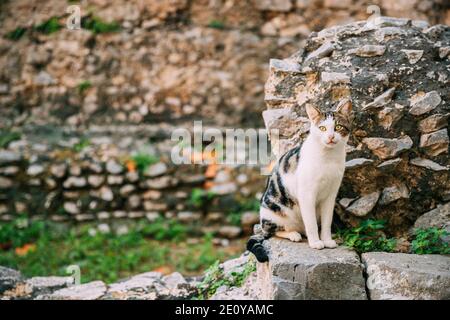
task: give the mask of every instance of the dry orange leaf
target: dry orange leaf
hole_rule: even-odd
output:
[[[205,172],[205,177],[208,178],[214,178],[216,176],[217,172],[218,165],[216,164],[212,164],[208,166]]]
[[[159,267],[153,270],[155,272],[159,272],[163,274],[168,274],[172,272],[172,269],[168,266],[163,266]]]
[[[32,244],[25,244],[24,246],[16,248],[15,251],[16,255],[20,256],[24,256],[28,254],[30,252],[32,252],[36,250],[36,245]]]
[[[132,160],[130,160],[126,162],[126,165],[128,172],[135,172],[136,170],[136,163]]]
[[[204,189],[209,189],[214,186],[214,183],[211,181],[206,181],[204,184]]]

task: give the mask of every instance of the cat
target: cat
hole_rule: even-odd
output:
[[[339,102],[335,111],[323,112],[310,104],[306,104],[306,111],[311,124],[308,136],[302,146],[299,145],[289,150],[278,159],[277,163],[268,179],[265,191],[261,199],[260,219],[262,234],[251,236],[247,244],[247,249],[254,254],[259,262],[268,261],[268,256],[262,243],[266,239],[275,236],[297,242],[301,241],[302,234],[307,236],[309,246],[315,249],[334,248],[338,246],[332,238],[331,229],[335,200],[344,174],[346,153],[345,148],[350,135],[352,120],[352,104],[350,100],[344,99]],[[321,226],[320,235],[318,226],[319,222]]]

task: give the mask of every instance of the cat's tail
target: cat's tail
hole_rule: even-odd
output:
[[[254,231],[254,235],[250,237],[247,243],[247,250],[254,254],[258,261],[259,262],[265,262],[269,261],[268,253],[266,249],[263,245],[264,240],[268,239],[275,235],[276,231],[280,229],[277,224],[267,219],[262,218],[260,225],[255,225]]]
[[[262,262],[260,263],[266,262],[269,260],[267,252],[264,246],[263,245],[263,241],[267,238],[260,234],[255,235],[251,236],[247,243],[247,250],[254,254],[258,262]]]

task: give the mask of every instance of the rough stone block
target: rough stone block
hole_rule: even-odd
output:
[[[260,298],[280,300],[286,299],[295,300],[330,299],[355,299],[362,300],[367,299],[361,263],[356,253],[348,249],[341,247],[334,249],[315,250],[310,248],[306,243],[296,243],[277,238],[272,238],[264,243],[269,252],[269,262],[257,265],[257,281],[261,284]]]
[[[368,275],[367,284],[371,300],[412,299],[428,300],[441,299],[450,299],[450,257],[439,255],[420,255],[396,253],[387,253],[363,253],[362,259],[366,267],[366,271]]]

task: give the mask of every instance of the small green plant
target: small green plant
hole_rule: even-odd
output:
[[[0,148],[7,148],[10,143],[17,140],[20,140],[21,136],[21,134],[17,132],[1,131],[0,129]]]
[[[30,221],[26,216],[22,216],[17,218],[11,222],[4,224],[0,224],[0,248],[15,248],[20,247],[26,244],[33,242],[41,236],[44,231],[45,227],[44,222],[40,221]]]
[[[80,141],[73,146],[73,150],[78,153],[82,151],[90,145],[90,140],[88,138],[84,138],[84,137],[80,139]]]
[[[208,25],[208,27],[222,30],[223,28],[224,30],[225,26],[224,22],[217,20],[211,20]]]
[[[260,208],[260,203],[261,202],[256,199],[250,199],[252,200],[240,201],[237,206],[227,217],[228,222],[234,225],[239,226],[241,225],[241,221],[242,215],[244,212],[249,211],[258,212]]]
[[[188,203],[196,208],[200,208],[202,207],[207,203],[205,202],[209,201],[214,198],[215,194],[213,192],[198,188],[194,188],[191,192],[191,194]]]
[[[140,152],[132,156],[131,158],[135,165],[139,173],[143,174],[145,171],[149,166],[158,162],[158,158],[155,156],[145,153]]]
[[[390,252],[394,251],[396,244],[396,238],[386,238],[381,231],[385,226],[385,221],[368,219],[369,220],[362,221],[358,227],[338,231],[337,236],[341,238],[345,246],[354,248],[359,253],[375,251],[379,251]]]
[[[42,33],[47,34],[51,34],[56,32],[62,29],[62,25],[59,22],[57,17],[53,17],[48,20],[42,23],[35,27],[35,30]]]
[[[145,223],[142,228],[141,231],[146,237],[150,237],[156,240],[184,240],[189,231],[188,227],[174,220],[167,220],[160,218],[155,221],[151,223]]]
[[[142,221],[129,226],[127,233],[118,235],[115,231],[101,233],[95,224],[88,224],[67,228],[67,226],[55,225],[49,222],[32,222],[25,216],[14,221],[0,225],[0,265],[20,270],[27,277],[55,275],[65,276],[66,266],[75,264],[80,266],[82,283],[100,279],[106,282],[110,283],[129,276],[151,270],[164,270],[168,272],[176,270],[184,274],[199,274],[217,259],[225,259],[234,257],[238,253],[239,247],[233,252],[228,249],[213,246],[212,235],[207,235],[196,243],[190,243],[183,240],[187,231],[176,222],[159,220],[152,228],[146,228],[148,221]],[[164,230],[159,232],[158,227]]]
[[[118,23],[114,22],[108,23],[103,21],[98,17],[92,16],[94,17],[89,17],[82,20],[82,28],[89,30],[95,34],[105,33],[116,32],[120,30],[120,26]]]
[[[203,280],[198,286],[198,299],[206,299],[214,295],[218,288],[222,286],[235,287],[240,287],[252,272],[256,271],[256,264],[254,260],[249,260],[245,266],[241,270],[237,271],[232,271],[229,275],[225,274],[223,269],[220,264],[219,259],[206,270],[205,276]]]
[[[443,241],[443,238],[450,236],[450,233],[444,229],[434,228],[421,228],[414,230],[414,239],[411,243],[411,252],[417,254],[450,254],[450,244]]]
[[[231,212],[227,217],[228,222],[232,224],[232,225],[239,226],[241,225],[242,212]]]
[[[260,210],[260,201],[256,199],[251,199],[240,204],[241,210],[242,211],[254,211],[256,212]]]
[[[82,81],[77,85],[78,91],[81,95],[82,94],[93,85],[92,84],[89,80],[83,80],[85,81]]]
[[[17,28],[13,30],[6,34],[6,38],[10,40],[16,41],[20,40],[27,30],[26,28],[21,27],[17,27]]]

